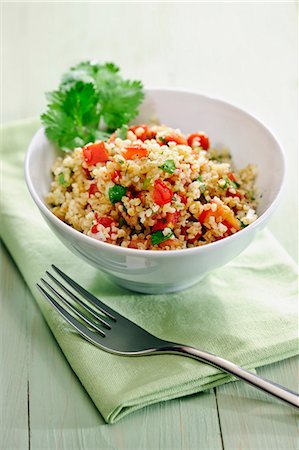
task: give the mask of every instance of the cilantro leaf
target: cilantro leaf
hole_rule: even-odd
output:
[[[47,137],[64,151],[71,151],[76,147],[85,145],[98,139],[107,140],[110,132],[125,125],[138,114],[138,108],[144,97],[143,86],[140,81],[123,80],[119,72],[119,68],[112,63],[99,64],[88,61],[84,61],[69,69],[63,76],[58,89],[47,94],[48,103],[47,110],[41,117]],[[101,130],[99,126],[100,122],[102,126]]]

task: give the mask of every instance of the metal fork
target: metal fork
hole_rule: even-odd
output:
[[[70,325],[74,327],[82,336],[93,344],[108,352],[120,355],[130,356],[140,356],[156,354],[174,354],[190,357],[213,366],[230,374],[295,407],[299,408],[299,397],[297,393],[248,371],[225,359],[210,353],[189,346],[160,339],[145,330],[106,305],[93,295],[87,291],[54,265],[52,265],[53,270],[65,281],[66,285],[53,276],[50,272],[46,271],[49,278],[66,296],[62,294],[43,278],[41,280],[44,286],[37,285],[42,294]],[[70,287],[80,295],[80,297],[70,290]],[[61,303],[67,306],[66,309]],[[68,299],[72,299],[72,304]]]

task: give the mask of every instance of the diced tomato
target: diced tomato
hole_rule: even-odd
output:
[[[166,217],[164,218],[156,220],[158,221],[153,225],[152,230],[153,232],[165,229],[168,225],[168,221]]]
[[[173,195],[173,191],[160,179],[156,180],[155,179],[153,194],[153,198],[154,202],[160,206],[161,206],[168,203],[172,200]]]
[[[228,178],[232,181],[236,182],[236,180],[235,175],[231,172],[230,171],[227,175]]]
[[[95,214],[95,216],[97,221],[98,222],[91,227],[91,232],[95,234],[96,233],[98,232],[98,226],[99,224],[102,225],[107,228],[111,226],[111,224],[115,221],[110,217],[106,216],[99,218],[97,217],[99,216]]]
[[[235,192],[237,193],[231,193],[227,188],[227,190],[225,195],[231,197],[239,197],[237,198],[242,199],[243,197],[243,195],[237,191]]]
[[[181,200],[182,203],[186,205],[187,203],[187,196],[183,194],[179,194],[179,196]]]
[[[161,145],[167,144],[169,142],[174,142],[179,145],[187,145],[187,140],[182,136],[174,132],[168,135],[164,136],[163,136],[161,140],[158,139],[158,143]]]
[[[148,133],[148,126],[144,124],[140,124],[142,125],[135,125],[130,127],[129,130],[133,132],[136,136],[139,139],[143,141],[147,139]]]
[[[155,137],[156,136],[156,132],[152,130],[150,130],[148,126],[145,124],[141,124],[139,125],[135,125],[130,127],[129,130],[133,132],[139,140],[145,141],[147,139],[151,139]]]
[[[139,191],[136,196],[136,197],[140,199],[142,203],[145,203],[145,199],[146,191]]]
[[[190,239],[187,238],[188,243],[193,243],[198,240],[199,240],[202,235],[202,234],[201,230],[200,232],[198,232],[194,238]]]
[[[158,219],[156,223],[153,225],[152,230],[152,231],[156,232],[155,231],[166,229],[164,228],[168,227],[172,228],[177,222],[180,216],[179,210],[174,213],[167,213],[165,218]]]
[[[83,147],[83,152],[84,158],[87,164],[90,165],[94,165],[100,162],[105,162],[107,161],[109,156],[104,143],[103,141],[100,142],[95,144],[91,144],[87,146]]]
[[[83,170],[88,180],[89,179],[90,180],[91,179],[91,175],[89,169],[82,167]]]
[[[137,240],[133,240],[129,243],[128,248],[138,249],[138,243],[144,244],[145,242],[146,244],[146,240],[142,239],[135,239]]]
[[[100,224],[104,226],[105,227],[110,227],[111,225],[114,221],[111,217],[104,216],[104,217],[99,218],[98,220],[98,224]]]
[[[225,225],[229,224],[229,227],[234,228],[238,231],[240,229],[240,225],[239,221],[235,218],[233,212],[230,210],[225,209],[223,206],[218,204],[218,203],[212,201],[211,203],[216,203],[217,207],[216,212],[211,209],[202,211],[202,212],[199,217],[199,220],[201,224],[205,223],[210,216],[214,216],[216,218],[220,218],[221,216],[221,222],[224,223],[225,221]]]
[[[187,240],[187,231],[188,227],[186,226],[182,227],[181,228],[181,233],[184,237],[185,240]]]
[[[228,229],[228,231],[230,231],[232,227],[232,225],[228,220],[224,219],[222,222],[222,224],[226,226]]]
[[[147,155],[147,150],[139,145],[134,145],[126,147],[126,150],[123,156],[128,160],[131,160],[135,158],[139,158],[146,157]]]
[[[158,244],[160,248],[163,248],[167,246],[171,246],[174,242],[174,240],[172,239],[168,239],[162,242],[159,243],[161,244]]]
[[[128,248],[137,249],[138,249],[137,242],[138,241],[132,241],[128,244]]]
[[[111,178],[114,183],[119,183],[120,179],[120,170],[115,170],[114,173],[113,173]]]
[[[178,211],[173,212],[175,213],[167,213],[167,218],[169,222],[169,226],[170,224],[175,225],[178,221],[180,216],[180,212]]]
[[[208,150],[210,146],[209,139],[205,134],[201,133],[194,133],[189,135],[187,140],[188,144],[190,147],[199,146],[205,150]]]
[[[97,225],[99,224],[94,224],[91,228],[91,232],[94,234],[96,234],[98,232]]]
[[[109,137],[108,142],[109,143],[114,143],[115,140],[117,136],[117,133],[115,132]]]
[[[89,197],[99,191],[96,183],[92,183],[89,188],[88,194],[89,192]]]
[[[212,213],[212,210],[210,209],[208,210],[203,210],[200,215],[198,219],[201,224],[203,224],[206,220]]]

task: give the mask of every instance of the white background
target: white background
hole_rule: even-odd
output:
[[[227,100],[256,115],[275,133],[285,149],[288,161],[287,184],[282,204],[271,221],[270,228],[292,255],[296,258],[297,180],[297,57],[297,1],[285,2],[62,2],[2,2],[2,122],[39,115],[45,108],[44,92],[56,88],[62,73],[71,65],[85,59],[97,59],[101,61],[113,61],[121,67],[123,75],[128,78],[141,79],[146,86],[176,86],[194,90]]]

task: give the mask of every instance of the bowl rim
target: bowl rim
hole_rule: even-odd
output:
[[[225,100],[209,95],[183,88],[163,87],[153,87],[146,87],[144,92],[161,92],[184,93],[197,96],[207,100],[211,100],[222,105],[230,108],[246,116],[262,128],[276,141],[278,150],[282,161],[282,179],[277,193],[274,199],[267,209],[258,217],[256,221],[236,233],[217,241],[212,242],[201,246],[183,249],[163,251],[155,250],[145,250],[123,247],[97,240],[73,228],[54,215],[44,202],[40,198],[34,188],[33,183],[30,177],[30,159],[35,146],[35,142],[43,133],[46,139],[43,127],[39,128],[32,138],[29,145],[25,156],[24,167],[25,180],[29,191],[34,201],[40,210],[54,225],[73,236],[74,239],[78,239],[90,244],[100,250],[109,251],[127,256],[146,257],[170,258],[173,256],[184,256],[196,253],[203,253],[215,249],[220,248],[249,233],[260,226],[274,211],[278,205],[285,185],[286,173],[286,159],[284,151],[280,142],[274,133],[254,114],[250,113],[231,103]]]

